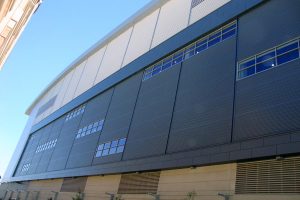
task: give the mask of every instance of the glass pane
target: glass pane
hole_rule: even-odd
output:
[[[171,61],[167,63],[165,63],[163,64],[162,69],[163,70],[165,70],[171,67],[172,65]]]
[[[222,32],[223,34],[229,31],[233,31],[231,30],[236,28],[236,23],[233,24],[225,28],[223,28]]]
[[[94,124],[90,124],[88,127],[88,129],[92,129],[93,125]]]
[[[84,126],[83,131],[86,131],[87,129],[87,127],[85,127]]]
[[[97,128],[93,128],[91,132],[92,133],[93,133],[97,132]]]
[[[299,53],[298,49],[296,50],[290,51],[289,53],[283,54],[277,57],[277,64],[279,65],[293,60],[299,58]]]
[[[119,146],[117,149],[117,153],[120,153],[124,151],[124,146]]]
[[[221,35],[221,31],[217,31],[219,32],[213,33],[210,35],[209,36],[209,40],[216,39],[214,38],[219,38]]]
[[[79,129],[78,132],[79,135],[82,131],[82,129]]]
[[[272,58],[275,57],[275,51],[273,50],[268,52],[267,52],[263,54],[257,56],[256,61],[256,63],[258,63]]]
[[[94,128],[98,126],[98,122],[95,122],[93,125]]]
[[[109,154],[115,154],[117,149],[115,146],[114,148],[112,148],[110,149]]]
[[[249,59],[245,61],[244,60],[241,64],[240,62],[239,69],[240,70],[241,70],[249,67],[255,64],[255,60],[254,57]]]
[[[207,49],[207,44],[203,44],[203,45],[196,48],[196,54],[197,54],[206,49]]]
[[[161,68],[162,67],[158,66],[154,68],[153,67],[152,76],[156,74],[160,73],[161,69]]]
[[[102,156],[107,156],[109,153],[109,149],[105,149],[104,151],[103,149]]]
[[[86,135],[87,135],[91,134],[91,129],[90,129],[86,131]]]
[[[114,140],[113,142],[112,140],[111,147],[116,147],[118,144],[118,140]]]
[[[196,48],[200,46],[208,44],[207,43],[207,38],[203,38],[205,39],[202,39],[196,42]]]
[[[243,78],[254,74],[255,72],[255,66],[248,68],[242,71],[239,71],[238,76],[239,78]]]
[[[86,132],[82,132],[81,135],[81,137],[85,136]]]
[[[277,48],[277,56],[292,50],[295,49],[299,48],[298,47],[298,42],[296,41],[297,42],[293,42]]]
[[[222,36],[222,40],[224,40],[228,38],[230,38],[230,37],[235,35],[236,31],[235,29],[232,30],[223,34]]]
[[[104,144],[104,149],[106,149],[110,148],[111,142],[108,142]]]
[[[125,145],[126,141],[126,138],[122,138],[124,139],[120,139],[118,144],[119,146],[124,145]]]
[[[104,146],[104,144],[101,144],[98,146],[98,150],[103,150]]]
[[[221,41],[221,37],[219,37],[217,38],[212,40],[208,42],[208,47],[212,46],[220,42]]]
[[[148,74],[144,74],[143,80],[146,80],[152,77],[152,74],[150,73]]]
[[[173,60],[172,65],[178,64],[178,63],[182,62],[183,58],[183,54],[182,56],[178,57]]]
[[[96,156],[97,157],[101,157],[102,151],[97,151]]]
[[[256,72],[260,72],[275,66],[275,60],[273,57],[273,59],[265,61],[265,62],[260,63],[256,65]]]

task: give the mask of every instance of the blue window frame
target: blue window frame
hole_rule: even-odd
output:
[[[269,50],[251,57],[238,63],[238,74],[237,79],[242,79],[249,76],[253,75],[286,63],[292,61],[296,59],[299,59],[300,55],[299,46],[299,38],[298,38],[291,41],[281,45],[279,45]]]

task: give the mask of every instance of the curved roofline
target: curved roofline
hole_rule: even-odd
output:
[[[26,110],[25,114],[30,115],[30,114],[35,106],[50,89],[58,82],[68,73],[82,62],[85,60],[94,53],[103,47],[122,33],[142,19],[163,5],[170,0],[153,0],[147,4],[114,29],[101,39],[88,49],[76,59],[64,70],[59,74],[57,76],[53,81],[49,83],[46,87],[31,104],[27,110]]]

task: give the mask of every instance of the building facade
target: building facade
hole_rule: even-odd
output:
[[[218,0],[162,0],[152,2],[113,31],[76,60],[45,89],[27,111],[29,119],[14,155],[4,178],[6,183],[2,185],[2,198],[37,199],[67,199],[79,195],[85,199],[111,199],[121,194],[123,199],[234,199],[238,200],[259,199],[300,199],[300,67],[300,40],[300,0]]]

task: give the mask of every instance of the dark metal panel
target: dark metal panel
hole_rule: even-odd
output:
[[[55,147],[43,152],[43,153],[38,165],[36,169],[36,173],[39,173],[46,172],[48,167],[49,161],[50,163],[51,156],[55,148]],[[63,125],[65,121],[65,117],[64,116],[58,119],[51,123],[53,123],[53,124],[50,135],[49,136],[48,141],[52,141],[53,140],[58,139],[59,136]]]
[[[300,5],[300,1],[294,0],[287,1],[285,0],[274,0],[268,1],[266,3],[259,6],[255,9],[242,15],[239,19],[239,32],[238,55],[238,60],[241,60],[260,52],[287,41],[299,36],[300,30],[300,14],[299,9]]]
[[[285,133],[297,130],[300,130],[300,86],[299,88],[300,80],[300,61],[296,60],[248,78],[241,80],[237,82],[236,92],[235,117],[233,135],[234,141],[243,140],[256,137],[260,137],[266,135]]]
[[[101,134],[100,139],[98,144],[100,144],[122,138],[127,137],[133,113],[137,98],[138,93],[140,86],[143,73],[140,73],[122,82],[116,86],[114,92],[110,106],[107,115],[104,128]],[[97,158],[95,157],[93,161],[93,165],[110,162],[120,161],[122,157],[122,154],[116,154]]]
[[[97,131],[97,132],[75,139],[70,155],[68,159],[66,168],[73,168],[77,167],[90,166],[94,157],[97,145],[101,132],[102,131]],[[113,93],[113,89],[111,89],[96,97],[87,103],[83,116],[78,129],[73,135],[73,139],[74,139],[79,128],[82,128],[90,124],[100,120],[105,119],[104,126],[106,122],[106,116]]]
[[[74,141],[75,135],[77,133],[80,121],[82,116],[77,117],[70,119],[72,120],[65,121],[62,128],[55,148],[52,154],[51,159],[49,163],[47,171],[60,170],[65,169],[66,163]]]
[[[31,133],[39,129],[62,115],[71,110],[104,91],[125,79],[133,75],[144,68],[150,65],[156,61],[161,58],[192,41],[197,39],[200,36],[205,34],[211,30],[225,23],[234,18],[240,14],[261,3],[267,0],[249,0],[245,1],[237,0],[231,0],[231,1],[207,16],[196,22],[170,38],[141,56],[115,73],[105,79],[58,110],[53,113],[33,127]]]
[[[154,77],[142,83],[133,117],[124,154],[124,160],[148,156],[163,154],[165,153],[166,146],[168,137],[169,129],[173,108],[181,64],[178,64]]]
[[[235,76],[235,57],[236,41],[234,37],[207,49],[190,59],[184,62],[180,78],[176,101],[167,153],[198,148],[206,146],[230,142],[231,135],[233,100],[233,95]]]

